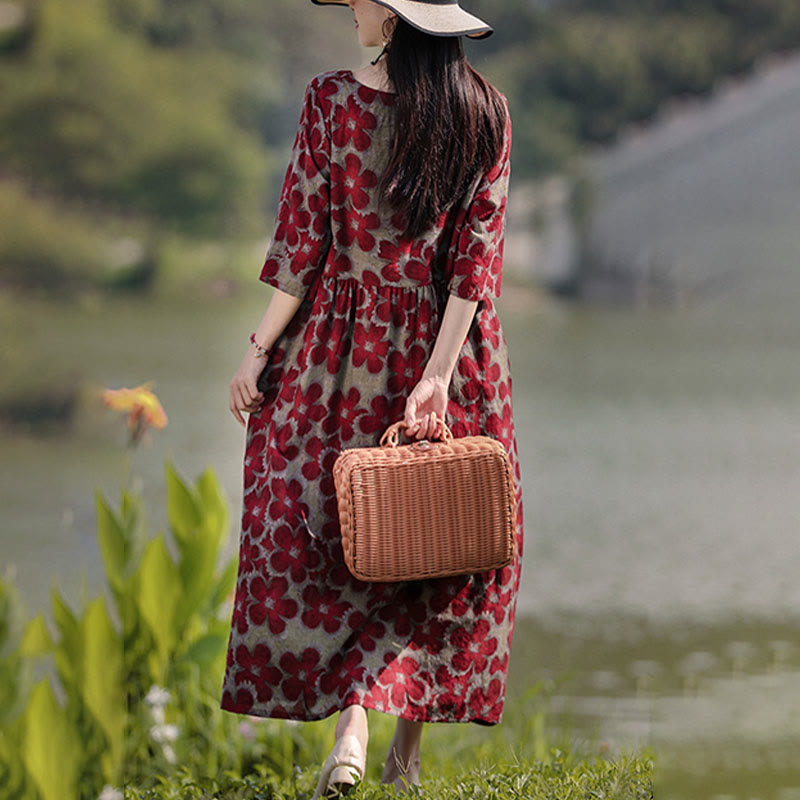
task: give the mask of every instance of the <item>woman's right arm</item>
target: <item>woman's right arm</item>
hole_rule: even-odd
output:
[[[246,423],[240,411],[255,412],[263,401],[263,394],[257,389],[256,382],[265,365],[265,358],[258,356],[255,347],[251,344],[230,384],[230,396],[229,407],[234,416],[242,426],[246,428]],[[301,298],[275,288],[264,315],[255,333],[256,342],[265,349],[271,349],[277,339],[295,314],[302,302]]]

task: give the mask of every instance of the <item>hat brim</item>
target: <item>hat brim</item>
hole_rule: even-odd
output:
[[[490,36],[493,32],[493,28],[477,17],[462,9],[456,0],[438,0],[438,2],[424,2],[420,0],[372,0],[390,9],[415,28],[432,35],[447,36],[467,35],[471,38],[481,39]],[[349,5],[348,0],[310,0],[317,5]]]

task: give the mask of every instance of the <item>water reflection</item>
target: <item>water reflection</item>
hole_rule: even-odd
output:
[[[648,745],[657,755],[657,800],[774,800],[784,800],[800,789],[800,646],[800,620],[779,623],[753,619],[701,625],[690,619],[678,624],[655,624],[642,617],[567,616],[557,618],[520,617],[515,635],[515,650],[509,672],[509,692],[521,691],[532,676],[546,676],[554,682],[549,704],[552,733],[570,738],[590,752],[618,752]]]

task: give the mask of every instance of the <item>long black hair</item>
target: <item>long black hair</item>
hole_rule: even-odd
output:
[[[379,193],[406,223],[405,235],[415,239],[468,190],[478,173],[488,171],[501,155],[506,122],[506,108],[500,93],[467,62],[460,36],[435,36],[421,31],[396,16],[393,32],[385,51],[387,74],[396,91],[394,132],[390,158],[379,183]]]

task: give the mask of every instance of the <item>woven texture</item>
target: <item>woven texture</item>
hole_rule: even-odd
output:
[[[510,564],[515,554],[516,507],[512,465],[503,444],[489,436],[466,436],[455,440],[444,422],[439,420],[443,441],[422,440],[398,447],[395,433],[405,425],[401,420],[386,430],[379,446],[345,449],[338,455],[333,469],[345,562],[349,570],[360,580],[393,582],[481,572]]]

